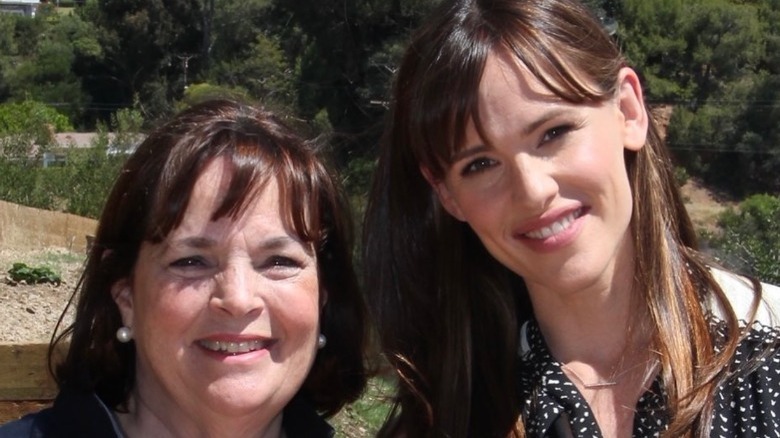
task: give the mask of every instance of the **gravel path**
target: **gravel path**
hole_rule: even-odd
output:
[[[10,344],[48,343],[58,320],[67,302],[74,290],[81,271],[84,255],[56,248],[38,250],[26,250],[0,249],[0,343]],[[31,267],[49,267],[62,278],[62,283],[57,286],[50,284],[39,284],[33,285],[15,284],[9,279],[8,270],[17,262],[22,262]],[[69,313],[67,322],[73,317]]]

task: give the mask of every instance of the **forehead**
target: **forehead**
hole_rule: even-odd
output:
[[[487,59],[477,94],[476,109],[467,120],[463,143],[458,145],[453,159],[457,157],[462,150],[477,143],[488,143],[506,135],[516,135],[522,133],[517,131],[532,130],[535,123],[552,113],[569,110],[574,106],[557,95],[531,73],[522,63],[511,57],[493,53]]]
[[[231,182],[235,173],[234,164],[228,159],[224,157],[217,157],[207,164],[197,177],[185,211],[182,223],[178,228],[196,222],[207,223],[223,218],[214,218],[214,214],[228,201],[231,195]],[[225,218],[235,221],[243,221],[252,216],[281,217],[282,207],[280,200],[280,192],[277,177],[270,175],[262,181],[252,181],[257,187],[247,193],[246,207],[235,217],[228,216]]]
[[[553,103],[561,103],[565,101],[546,85],[539,80],[531,71],[516,58],[501,51],[492,51],[487,58],[477,94],[480,110],[487,104],[499,101],[514,101],[519,104],[524,102]]]

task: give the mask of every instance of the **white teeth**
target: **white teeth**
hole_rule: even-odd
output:
[[[544,239],[557,234],[565,230],[579,217],[581,211],[579,209],[550,225],[537,230],[532,231],[525,234],[528,237],[534,239]]]
[[[266,347],[266,342],[259,340],[244,341],[238,342],[217,341],[205,340],[201,340],[197,343],[206,349],[217,352],[225,352],[229,354],[239,354],[246,353]]]

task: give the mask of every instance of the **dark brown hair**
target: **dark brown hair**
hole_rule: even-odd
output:
[[[520,404],[516,390],[518,322],[533,316],[525,284],[489,255],[470,228],[445,213],[419,167],[429,168],[434,179],[443,178],[453,153],[461,147],[469,119],[480,129],[478,90],[487,58],[492,52],[513,57],[547,88],[566,102],[589,104],[604,102],[614,96],[619,70],[627,64],[616,45],[589,11],[575,0],[446,0],[412,39],[398,70],[378,167],[366,215],[364,242],[367,291],[376,317],[383,348],[400,381],[393,418],[384,427],[384,435],[467,437],[524,435]],[[727,373],[727,366],[740,335],[735,313],[727,311],[728,343],[716,354],[703,303],[709,297],[731,309],[697,250],[696,237],[676,185],[670,160],[652,121],[645,146],[637,152],[624,152],[634,201],[631,229],[636,255],[634,286],[653,322],[653,347],[659,352],[671,423],[668,436],[707,435],[714,388]],[[757,288],[754,310],[761,294]]]
[[[287,220],[301,239],[316,250],[320,283],[328,298],[321,311],[320,329],[328,338],[327,346],[319,352],[302,389],[319,411],[329,417],[361,393],[366,383],[365,359],[366,331],[365,307],[352,266],[352,230],[348,207],[336,179],[324,165],[315,146],[295,134],[272,113],[248,105],[222,99],[202,103],[187,109],[150,134],[124,164],[105,205],[83,275],[71,301],[76,300],[75,321],[51,340],[50,367],[55,368],[51,353],[58,343],[71,342],[65,361],[56,366],[55,378],[60,386],[95,392],[109,407],[116,408],[126,401],[135,379],[135,349],[133,343],[121,344],[115,338],[115,332],[123,323],[110,291],[115,282],[130,275],[135,265],[142,242],[160,242],[181,223],[198,176],[213,159],[223,157],[231,164],[233,173],[222,203],[212,214],[212,219],[237,216],[247,207],[270,178],[277,179]]]

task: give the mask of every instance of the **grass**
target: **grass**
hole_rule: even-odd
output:
[[[390,400],[394,390],[394,383],[386,378],[377,377],[369,381],[367,388],[362,397],[352,404],[347,406],[329,421],[335,429],[337,438],[363,438],[374,437],[389,413],[391,404]]]
[[[61,271],[70,266],[76,264],[81,265],[85,258],[84,254],[63,250],[47,250],[36,257],[36,262],[57,271]]]

